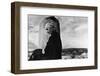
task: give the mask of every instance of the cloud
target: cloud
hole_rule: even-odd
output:
[[[63,24],[61,24],[61,36],[63,48],[86,48],[87,47],[88,33],[88,18],[86,17],[68,17],[64,18],[62,17],[63,20],[62,21]]]

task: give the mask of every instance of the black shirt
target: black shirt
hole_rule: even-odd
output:
[[[60,36],[58,32],[54,31],[51,33],[51,35],[47,43],[45,50],[45,57],[48,59],[61,59],[62,46]]]

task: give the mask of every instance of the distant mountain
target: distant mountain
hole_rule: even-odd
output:
[[[88,51],[88,49],[86,48],[69,48],[65,49],[62,49],[62,55],[71,54],[79,55],[83,53],[87,53]]]

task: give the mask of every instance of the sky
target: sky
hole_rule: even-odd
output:
[[[64,49],[69,48],[87,48],[88,46],[88,42],[87,44],[88,40],[88,17],[71,16],[70,16],[54,16],[59,20],[60,24],[60,32],[62,44],[62,46]],[[39,30],[40,24],[44,18],[48,17],[49,16],[40,15],[36,15],[30,14],[32,15],[28,15],[28,24],[29,38],[29,42],[28,40],[29,44],[29,49],[30,51],[37,48],[40,48],[39,43]]]

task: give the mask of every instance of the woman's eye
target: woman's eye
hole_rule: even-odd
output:
[[[46,30],[48,30],[47,28]]]

